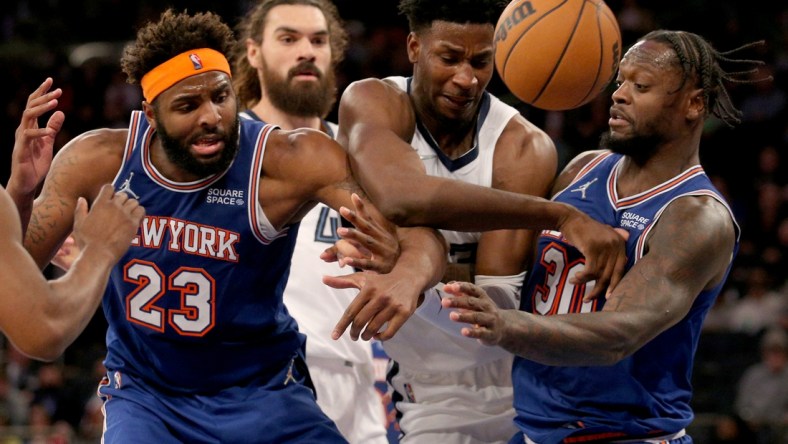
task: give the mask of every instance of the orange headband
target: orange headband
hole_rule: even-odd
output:
[[[230,67],[226,57],[219,52],[209,48],[202,48],[185,52],[175,56],[154,68],[142,77],[141,84],[145,100],[150,103],[161,93],[176,83],[188,77],[210,71],[221,71],[231,76]]]

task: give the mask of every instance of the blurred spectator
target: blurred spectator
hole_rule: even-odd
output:
[[[53,363],[48,363],[41,366],[38,371],[38,375],[39,385],[33,394],[32,406],[36,407],[31,411],[34,415],[31,419],[31,423],[35,422],[39,425],[50,425],[54,420],[59,419],[63,416],[65,407],[63,400],[64,384],[64,379],[61,366]]]
[[[735,407],[737,413],[757,434],[759,443],[777,443],[781,442],[776,434],[781,431],[785,432],[788,425],[788,333],[780,327],[776,327],[767,331],[761,339],[760,344],[761,360],[747,369],[739,381]]]
[[[114,128],[123,128],[127,127],[131,111],[139,109],[143,99],[139,87],[126,82],[125,75],[121,71],[117,71],[112,74],[110,82],[104,93],[103,114],[103,118],[107,123],[107,127]]]
[[[785,271],[788,270],[788,217],[782,217],[779,221],[776,231],[775,242],[765,247],[762,256],[764,264],[768,269],[772,271],[773,276],[777,279],[776,286],[784,294],[788,293],[788,276]]]
[[[777,324],[780,315],[784,309],[786,302],[786,297],[775,289],[774,279],[762,264],[750,268],[747,278],[747,285],[744,293],[731,309],[730,314],[730,331],[746,333],[754,336]]]
[[[717,419],[714,425],[713,432],[707,444],[755,444],[755,435],[743,419],[736,415],[723,415]]]
[[[747,234],[743,234],[754,241],[756,247],[760,250],[776,243],[778,226],[782,220],[786,218],[788,209],[785,199],[783,186],[773,181],[764,181],[756,183],[756,194],[754,201],[755,207],[751,209],[751,213],[747,220],[745,228],[749,230]]]
[[[4,371],[0,369],[0,416],[2,419],[2,425],[20,426],[27,423],[28,417],[28,412],[29,394],[16,387],[8,381]]]
[[[642,6],[638,0],[624,0],[620,10],[617,15],[617,18],[624,42],[631,42],[652,30],[657,28],[653,11]]]
[[[785,110],[786,104],[786,93],[777,87],[776,82],[772,81],[766,82],[754,82],[752,85],[754,91],[743,100],[741,107],[743,114],[743,121],[750,123],[760,123],[774,120]],[[758,73],[753,74],[753,80],[775,75],[772,67],[767,65],[761,68]]]
[[[78,436],[82,439],[90,441],[96,441],[100,440],[103,430],[103,423],[104,419],[103,410],[103,401],[96,393],[92,393],[86,403],[82,413],[78,427]],[[103,357],[98,357],[93,362],[90,375],[95,387],[106,375],[107,371],[103,363]]]
[[[730,331],[732,322],[731,317],[733,309],[737,302],[739,295],[736,290],[730,288],[720,293],[708,313],[703,323],[702,328],[702,332],[726,332]]]
[[[5,375],[8,382],[14,388],[27,392],[34,390],[38,383],[31,359],[17,350],[14,346],[8,344],[4,354],[5,360]]]
[[[774,144],[767,144],[758,152],[757,159],[757,167],[755,180],[758,182],[773,182],[779,185],[786,185],[786,171],[782,164],[781,154]]]

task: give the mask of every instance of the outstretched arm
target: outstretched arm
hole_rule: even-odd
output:
[[[111,267],[128,248],[144,213],[136,200],[130,199],[124,194],[115,194],[111,186],[107,185],[102,190],[89,213],[84,198],[77,203],[74,235],[83,252],[63,278],[51,281],[46,280],[22,244],[22,234],[17,212],[9,195],[0,186],[0,224],[5,228],[0,235],[0,249],[3,253],[3,262],[0,268],[0,279],[3,283],[0,293],[3,305],[0,315],[0,328],[13,344],[27,355],[40,360],[52,360],[61,355],[64,350],[83,330],[97,309],[106,286]]]
[[[340,100],[338,141],[348,150],[354,177],[386,218],[401,226],[426,226],[459,231],[480,231],[509,228],[541,229],[558,227],[569,218],[576,217],[578,212],[568,205],[552,203],[542,198],[474,185],[459,181],[426,175],[422,162],[409,144],[415,128],[415,118],[408,95],[382,80],[368,79],[350,84]]]
[[[611,228],[597,222],[571,206],[524,194],[474,185],[459,181],[427,175],[420,159],[409,143],[414,133],[415,115],[408,95],[392,85],[377,79],[368,79],[350,84],[340,100],[338,140],[348,151],[354,176],[369,197],[386,217],[401,226],[423,226],[462,231],[483,231],[499,229],[557,229],[586,256],[587,261],[585,270],[574,277],[574,282],[581,283],[595,279],[601,287],[615,287],[623,272],[626,261],[623,241]]]
[[[259,199],[268,220],[274,227],[282,227],[297,221],[318,201],[342,212],[341,207],[353,208],[352,193],[362,193],[350,172],[346,153],[336,141],[318,131],[300,129],[293,131],[272,133],[269,137],[264,160]],[[384,338],[392,335],[412,312],[424,287],[437,282],[445,262],[445,248],[442,239],[434,230],[426,228],[414,228],[403,233],[398,232],[400,248],[398,262],[388,274],[358,273],[359,279],[348,286],[361,289],[350,313],[345,315],[341,332],[352,323],[356,338],[364,328],[370,335],[380,331]],[[370,203],[366,203],[368,213],[380,215],[374,226],[385,227],[389,224]],[[381,229],[380,234],[393,233],[390,229]],[[390,245],[388,240],[380,245]],[[387,322],[389,327],[382,328]]]
[[[661,216],[649,237],[647,254],[636,263],[609,297],[601,312],[542,316],[514,310],[498,310],[480,288],[464,283],[446,285],[446,291],[456,295],[443,301],[445,307],[459,308],[460,312],[452,314],[454,320],[472,325],[462,330],[466,336],[477,338],[486,344],[498,345],[520,356],[548,365],[611,365],[630,355],[686,316],[699,292],[720,282],[731,260],[735,236],[733,223],[727,210],[717,201],[708,197],[685,197],[672,203]]]

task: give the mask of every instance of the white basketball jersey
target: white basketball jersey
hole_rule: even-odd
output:
[[[425,166],[427,175],[453,179],[490,188],[492,184],[493,160],[497,140],[512,117],[519,113],[516,109],[502,102],[492,95],[485,92],[477,122],[477,132],[474,147],[458,159],[449,159],[440,149],[426,128],[418,122],[410,145],[417,151]],[[460,232],[440,230],[449,243],[453,245],[466,245],[478,243],[481,232]],[[401,77],[389,77],[385,80],[392,81],[404,91],[409,90],[409,78]],[[462,260],[462,254],[457,257],[452,257],[453,261]]]
[[[402,367],[415,371],[449,371],[465,369],[504,357],[508,353],[499,348],[481,345],[478,341],[447,332],[437,327],[417,311],[391,340],[383,342],[386,353]],[[477,121],[477,130],[473,148],[458,159],[450,159],[442,152],[426,128],[419,121],[410,145],[417,151],[425,166],[428,175],[452,179],[487,187],[492,186],[493,157],[498,139],[509,121],[519,112],[485,91]],[[450,263],[475,262],[475,252],[481,233],[439,230],[450,244]],[[389,77],[385,80],[391,81],[404,91],[408,91],[410,79],[403,77]]]
[[[307,335],[307,361],[312,357],[343,359],[357,364],[371,362],[372,354],[370,343],[363,341],[352,341],[347,333],[338,340],[331,339],[331,331],[343,314],[346,308],[358,293],[356,289],[333,289],[322,283],[322,275],[341,275],[353,273],[352,267],[341,268],[335,263],[326,263],[319,258],[319,254],[339,239],[335,231],[340,225],[340,216],[336,211],[323,204],[319,204],[302,219],[291,264],[291,273],[284,294],[284,302],[291,315],[296,319],[300,331]]]

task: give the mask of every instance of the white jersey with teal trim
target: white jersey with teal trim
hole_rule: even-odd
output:
[[[449,310],[442,310],[435,300],[441,295],[434,289],[426,293],[429,298],[401,328],[394,338],[383,342],[384,350],[394,361],[388,373],[388,380],[394,391],[392,397],[398,412],[402,444],[430,444],[436,442],[447,444],[504,444],[515,434],[511,375],[512,355],[499,347],[490,347],[458,334],[460,324],[447,320]],[[492,187],[493,159],[498,139],[508,123],[518,111],[485,92],[477,120],[477,128],[473,148],[458,159],[450,159],[440,149],[426,128],[418,120],[411,144],[421,158],[429,175],[457,180],[486,187]],[[450,263],[475,263],[480,232],[459,232],[440,230],[450,245]],[[402,91],[409,91],[410,79],[399,77],[389,77]]]
[[[384,348],[388,355],[402,366],[415,371],[449,371],[469,368],[501,358],[508,353],[498,348],[481,345],[476,340],[467,338],[436,328],[429,314],[416,312],[393,338],[384,343]],[[477,130],[473,148],[458,159],[449,159],[440,149],[425,127],[419,121],[410,144],[418,153],[424,164],[428,175],[452,179],[487,187],[492,187],[493,159],[498,139],[508,123],[519,112],[488,93],[484,93],[477,123]],[[476,249],[481,233],[440,230],[450,245],[450,263],[475,263]],[[404,91],[409,91],[410,79],[403,77],[389,77],[385,79],[391,81]]]

